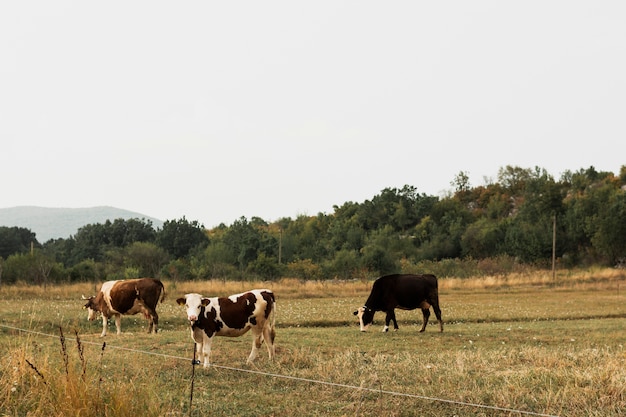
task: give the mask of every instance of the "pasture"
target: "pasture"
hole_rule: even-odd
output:
[[[160,334],[147,335],[147,322],[139,315],[122,318],[122,335],[110,334],[100,339],[101,321],[87,322],[81,295],[95,294],[93,283],[44,288],[19,286],[0,287],[0,416],[328,416],[506,416],[539,415],[578,416],[626,416],[626,274],[612,269],[562,274],[555,284],[549,275],[440,280],[440,299],[445,327],[441,334],[435,322],[420,334],[421,312],[397,311],[399,332],[381,333],[384,314],[378,312],[369,333],[360,333],[353,311],[365,302],[372,282],[301,282],[287,279],[275,283],[209,282],[166,283],[167,300],[158,306]],[[193,347],[183,309],[174,300],[188,291],[210,295],[227,295],[257,287],[270,287],[277,294],[276,359],[269,363],[264,346],[254,365],[245,365],[252,340],[250,333],[238,338],[218,338],[213,341],[212,368],[192,367]]]

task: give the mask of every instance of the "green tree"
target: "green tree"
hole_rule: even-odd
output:
[[[460,171],[455,177],[453,181],[452,180],[450,184],[455,188],[456,193],[463,192],[469,192],[471,189],[468,172]]]
[[[321,269],[319,265],[315,264],[309,259],[302,260],[297,260],[293,261],[287,265],[287,273],[289,277],[294,277],[309,280],[319,279],[322,278]]]
[[[397,232],[403,232],[417,225],[422,218],[427,215],[437,201],[437,197],[429,197],[424,194],[418,194],[416,188],[412,186],[406,185],[401,189],[392,188],[383,189],[380,194],[376,196],[370,201],[366,201],[358,207],[357,216],[358,222],[365,231],[376,230],[388,225],[393,227]]]
[[[118,247],[125,247],[135,242],[154,242],[156,237],[156,233],[150,220],[129,219],[127,220],[120,218],[111,222],[107,220],[104,226],[105,226],[106,233],[109,238],[109,244]]]
[[[526,185],[533,175],[532,170],[530,169],[507,165],[507,166],[499,169],[498,174],[498,182],[503,188],[509,191],[511,195],[521,195],[526,187]]]
[[[606,204],[602,206],[601,210],[595,217],[594,232],[591,240],[598,252],[605,257],[610,265],[616,265],[618,259],[626,257],[626,192],[618,189],[611,194]]]
[[[610,200],[615,193],[620,191],[621,181],[610,173],[600,172],[591,167],[574,173],[566,172],[562,177],[562,184],[567,187],[567,193],[563,200],[564,211],[559,223],[563,228],[562,237],[559,241],[571,264],[595,262],[598,256],[602,256],[592,241],[598,230],[598,222],[604,222],[603,216],[612,216],[606,210]]]
[[[353,203],[347,203],[340,207],[335,206],[335,212],[334,219],[330,222],[328,230],[329,246],[334,250],[346,249],[349,250],[360,250],[364,243],[366,236],[366,231],[359,223],[357,214],[358,206]]]
[[[87,259],[80,262],[69,269],[69,273],[70,281],[75,282],[83,282],[96,281],[104,278],[104,274],[102,270],[102,265],[95,262],[91,259]]]
[[[370,233],[366,243],[361,250],[361,265],[371,272],[381,275],[397,272],[400,272],[400,261],[405,255],[406,246],[413,247],[412,242],[407,240],[405,235],[400,235],[394,231],[393,226],[389,225]]]
[[[620,185],[622,186],[626,185],[626,165],[622,165],[620,169],[619,176],[620,181]]]
[[[262,219],[258,217],[253,217],[250,222],[250,224],[256,231],[259,238],[259,245],[258,250],[259,256],[262,252],[267,258],[273,258],[277,261],[278,259],[279,245],[280,245],[279,240],[280,231],[278,227],[274,225],[272,226]]]
[[[41,246],[37,240],[35,233],[31,232],[29,229],[21,227],[10,227],[0,226],[0,257],[6,258],[11,255],[29,252],[31,249],[31,244],[33,248],[41,248]]]
[[[63,278],[64,272],[62,266],[56,263],[39,250],[36,250],[32,253],[25,253],[10,255],[3,264],[3,281],[6,283],[15,283],[20,281],[36,285],[46,285],[57,282]]]
[[[505,237],[504,243],[506,254],[516,257],[527,263],[532,263],[540,261],[549,261],[552,251],[552,222],[549,218],[544,216],[534,222],[527,221],[520,217],[513,218],[508,224]]]
[[[399,262],[394,258],[392,254],[383,247],[375,245],[369,245],[363,248],[362,263],[365,268],[380,275],[384,275],[392,273],[397,273],[400,269]]]
[[[220,240],[215,239],[211,239],[211,243],[207,247],[204,252],[203,262],[206,266],[208,275],[213,278],[218,277],[225,278],[233,274],[236,263],[236,257],[233,253],[230,247]]]
[[[462,253],[461,240],[466,228],[474,219],[471,211],[458,200],[457,199],[443,199],[433,206],[430,216],[423,218],[419,225],[414,229],[415,243],[418,247],[415,254],[416,261],[425,260],[440,260],[446,258],[455,258],[460,257]]]
[[[71,266],[85,259],[92,259],[97,262],[104,261],[106,252],[110,246],[110,241],[106,233],[106,227],[102,224],[88,224],[78,229],[77,234],[73,237],[74,243],[72,250],[72,254],[69,260]]]
[[[163,249],[175,259],[186,257],[193,249],[198,247],[203,248],[210,243],[203,226],[196,221],[188,221],[184,216],[182,219],[165,221],[162,228],[157,232],[156,239],[157,245]]]
[[[77,259],[75,247],[77,241],[73,238],[69,238],[67,239],[49,239],[43,246],[43,251],[50,257],[63,264],[67,269],[79,263],[90,258],[84,259]]]
[[[179,281],[188,280],[192,275],[190,269],[189,264],[186,259],[180,258],[171,260],[165,267],[162,275],[174,281]]]
[[[241,272],[245,271],[249,263],[253,261],[257,258],[261,244],[261,236],[259,232],[244,216],[235,221],[224,235],[222,240],[230,252],[235,255],[236,265]]]
[[[250,273],[258,276],[266,280],[272,280],[276,279],[281,275],[282,269],[278,263],[276,258],[272,257],[268,257],[265,253],[261,252],[256,259],[249,263],[247,270]]]
[[[328,260],[322,264],[322,275],[327,278],[351,279],[361,267],[358,251],[342,249],[338,251],[337,251],[332,259]]]
[[[506,235],[506,220],[496,220],[484,217],[468,225],[461,238],[462,257],[469,257],[478,259],[496,256],[502,252],[504,239]]]
[[[297,237],[292,235],[291,232],[290,225],[293,221],[289,218],[282,218],[274,223],[275,229],[274,233],[277,235],[278,243],[280,250],[280,263],[287,264],[295,260],[297,256],[296,253]]]
[[[321,263],[329,258],[332,258],[333,251],[328,232],[330,227],[331,221],[330,217],[320,213],[316,217],[300,215],[286,228],[284,228],[284,235],[289,236],[295,256],[301,259],[310,259],[316,263]]]
[[[137,268],[139,277],[150,277],[159,278],[162,268],[169,262],[170,257],[165,250],[153,243],[136,241],[125,248],[123,252],[127,267],[133,267]]]
[[[559,219],[564,212],[563,199],[565,192],[565,187],[555,181],[546,171],[536,167],[535,170],[513,171],[518,174],[509,188],[516,193],[511,195],[515,202],[511,217],[506,223],[506,230],[504,238],[503,253],[519,258],[526,262],[544,262],[551,259],[553,234],[553,220],[556,215]],[[562,253],[564,248],[557,246],[558,254]]]

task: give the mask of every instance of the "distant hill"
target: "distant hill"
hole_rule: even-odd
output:
[[[120,218],[126,220],[134,218],[150,221],[155,229],[162,227],[163,221],[143,214],[117,208],[106,206],[87,208],[51,208],[31,206],[19,206],[8,208],[0,208],[0,226],[14,227],[13,226],[26,228],[35,233],[38,243],[44,243],[51,239],[62,238],[66,239],[76,234],[78,229],[88,224],[104,223],[108,220],[113,221]]]

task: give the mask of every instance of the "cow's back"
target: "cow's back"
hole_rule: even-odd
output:
[[[163,284],[159,280],[148,278],[142,278],[138,279],[134,279],[118,281],[110,288],[110,303],[113,310],[118,312],[124,314],[132,310],[138,299],[149,309],[154,310],[164,290]]]
[[[436,276],[429,274],[422,275],[406,274],[394,274],[381,277],[374,282],[371,295],[375,299],[371,301],[373,308],[377,308],[386,309],[397,306],[407,309],[411,309],[418,308],[422,302],[433,297],[438,298],[438,286]],[[365,303],[369,306],[371,304]]]

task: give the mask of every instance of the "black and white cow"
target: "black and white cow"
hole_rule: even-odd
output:
[[[87,298],[83,297],[87,302],[84,306],[88,311],[88,320],[92,322],[100,312],[102,316],[103,326],[101,337],[106,336],[109,318],[115,317],[117,334],[121,334],[121,315],[133,315],[141,312],[149,322],[148,333],[158,333],[158,316],[156,309],[158,302],[163,302],[165,295],[165,289],[161,281],[151,278],[141,278],[137,279],[108,281],[103,283],[97,295]]]
[[[439,303],[437,278],[433,275],[394,274],[381,277],[374,282],[371,292],[364,306],[353,313],[359,318],[361,331],[365,331],[373,321],[375,312],[380,311],[387,313],[383,332],[388,332],[390,322],[393,321],[394,329],[398,330],[394,309],[397,308],[406,310],[421,309],[423,314],[423,324],[420,332],[425,331],[430,315],[430,306],[432,306],[439,323],[440,331],[443,332],[443,325]]]
[[[211,345],[214,336],[238,337],[251,330],[253,334],[252,349],[246,363],[253,363],[264,340],[266,342],[269,358],[273,359],[275,352],[274,342],[275,336],[275,312],[276,306],[273,291],[266,289],[256,289],[227,297],[218,297],[208,298],[196,293],[191,293],[177,299],[177,304],[185,306],[188,319],[191,325],[191,337],[195,341],[198,358],[206,369],[210,364],[209,359],[211,351]]]

